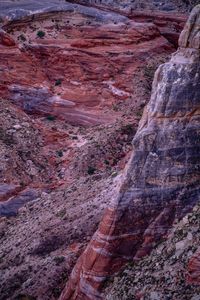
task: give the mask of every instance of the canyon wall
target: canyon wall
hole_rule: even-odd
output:
[[[200,148],[199,126],[200,122],[200,76],[199,72],[200,62],[200,5],[194,8],[182,33],[179,40],[179,48],[168,63],[161,65],[155,74],[151,99],[144,113],[137,132],[133,141],[133,153],[122,178],[118,178],[118,196],[113,196],[97,231],[83,254],[79,259],[61,296],[59,300],[76,299],[102,299],[101,289],[109,275],[119,270],[122,265],[131,260],[140,259],[149,253],[161,239],[165,238],[175,219],[181,219],[197,203],[200,198],[199,180],[200,176],[199,156]]]
[[[0,32],[0,53],[2,60],[1,65],[0,96],[9,99],[15,104],[19,106],[29,114],[44,115],[52,114],[75,125],[92,126],[112,122],[119,114],[115,112],[111,113],[112,106],[119,101],[123,102],[131,98],[135,90],[131,82],[134,73],[145,64],[145,60],[174,51],[174,44],[162,35],[157,25],[146,21],[137,22],[125,16],[112,12],[105,12],[99,9],[66,3],[55,12],[43,10],[34,12],[34,5],[29,4],[31,11],[27,11],[25,16],[19,16],[15,11],[5,12],[3,27],[5,31]],[[175,26],[178,33],[183,26],[184,17]],[[176,32],[170,29],[174,23],[170,21],[166,26],[172,35]]]

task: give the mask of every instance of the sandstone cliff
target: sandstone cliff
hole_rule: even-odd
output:
[[[75,263],[96,230],[104,210],[115,189],[114,177],[120,173],[130,156],[131,142],[136,130],[142,109],[149,97],[153,73],[156,67],[171,53],[175,51],[175,44],[163,35],[160,24],[170,32],[176,34],[182,29],[185,18],[184,14],[174,19],[173,14],[167,14],[167,19],[161,24],[162,15],[156,14],[147,22],[149,15],[132,18],[120,13],[91,8],[58,0],[8,1],[1,3],[1,13],[4,29],[0,33],[0,155],[0,254],[0,299],[23,299],[54,300],[58,298]]]
[[[200,95],[200,76],[199,72],[200,60],[200,31],[200,6],[196,6],[193,10],[179,40],[179,49],[172,57],[169,63],[160,66],[155,75],[151,100],[145,110],[133,143],[133,153],[122,178],[118,183],[118,197],[114,196],[97,231],[83,254],[79,259],[73,271],[70,279],[60,298],[61,300],[74,299],[102,299],[100,292],[104,282],[109,275],[118,270],[123,264],[132,259],[140,259],[149,253],[159,240],[166,236],[175,219],[181,219],[200,199],[199,179],[200,175],[199,163],[200,143],[199,129]]]

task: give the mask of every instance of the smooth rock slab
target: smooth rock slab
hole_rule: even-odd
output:
[[[9,217],[18,215],[17,214],[19,209],[25,205],[25,204],[38,198],[41,194],[41,190],[32,189],[28,188],[17,195],[4,202],[0,203],[0,216],[4,216]]]
[[[5,184],[7,183],[3,184],[4,183],[0,184],[0,202],[3,201],[14,193],[16,193],[20,188],[20,186],[12,184]]]

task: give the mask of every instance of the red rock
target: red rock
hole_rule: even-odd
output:
[[[8,47],[12,47],[16,45],[16,44],[13,38],[8,34],[4,31],[2,30],[0,30],[0,45],[2,45]]]
[[[112,122],[119,114],[112,114],[106,109],[119,100],[126,101],[135,92],[131,82],[134,72],[145,64],[147,60],[158,54],[171,53],[175,48],[161,35],[157,26],[151,23],[140,23],[125,18],[125,21],[104,23],[91,18],[90,25],[84,24],[78,13],[73,15],[74,21],[82,22],[80,27],[71,25],[70,13],[66,12],[64,22],[62,13],[55,15],[61,22],[57,35],[56,44],[52,36],[54,28],[48,22],[48,13],[39,17],[44,20],[43,30],[50,33],[42,39],[37,38],[36,34],[28,27],[37,23],[37,15],[35,21],[16,23],[12,23],[4,27],[8,32],[12,29],[14,35],[19,36],[22,26],[27,40],[21,44],[20,48],[0,48],[2,76],[0,83],[0,96],[8,98],[28,112],[38,114],[53,114],[74,124],[93,125]],[[83,12],[82,19],[86,18]]]
[[[187,280],[189,284],[195,284],[200,285],[200,247],[195,253],[191,259],[190,260],[188,266],[188,273]]]

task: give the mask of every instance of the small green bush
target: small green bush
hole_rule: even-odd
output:
[[[48,115],[46,118],[48,119],[46,120],[53,121],[57,118],[56,117],[52,115]]]
[[[90,166],[89,166],[87,171],[88,175],[93,175],[95,173],[96,169],[94,167]]]
[[[79,138],[76,136],[72,136],[73,141],[74,140],[77,140]]]
[[[62,80],[61,79],[57,79],[55,82],[55,86],[58,86],[62,84]]]
[[[131,135],[135,133],[135,129],[133,125],[131,124],[127,124],[123,126],[122,125],[121,132],[123,134]]]
[[[63,151],[62,150],[58,150],[57,153],[57,154],[59,157],[63,157]]]
[[[63,256],[56,256],[55,258],[54,256],[54,260],[57,266],[58,265],[59,265],[65,261],[65,257]]]
[[[40,38],[43,38],[45,36],[45,32],[44,32],[40,30],[40,31],[37,32],[37,36]]]
[[[109,165],[111,163],[107,160],[106,160],[103,162],[107,165]]]

